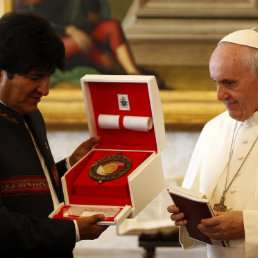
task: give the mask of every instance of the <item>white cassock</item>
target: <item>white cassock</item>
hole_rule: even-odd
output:
[[[213,207],[214,203],[219,203],[225,184],[226,177],[227,173],[229,183],[243,162],[243,164],[238,175],[227,192],[225,198],[225,204],[229,210],[243,210],[244,225],[245,231],[245,238],[231,241],[228,248],[218,247],[207,245],[207,253],[208,257],[230,258],[245,257],[251,258],[258,257],[258,141],[253,145],[258,135],[258,112],[244,122],[238,122],[230,117],[227,111],[208,122],[205,126],[196,145],[182,186],[191,189],[199,191],[206,195]],[[180,241],[184,248],[188,248],[194,245],[194,242],[188,237],[184,227],[180,228]],[[231,145],[233,149],[229,170],[228,167]],[[233,135],[235,136],[232,142]]]

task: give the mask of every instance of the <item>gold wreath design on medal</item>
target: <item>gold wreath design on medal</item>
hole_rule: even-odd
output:
[[[132,161],[126,156],[122,155],[122,152],[118,152],[118,154],[117,155],[113,155],[107,156],[97,161],[90,167],[89,172],[89,176],[93,179],[99,182],[99,184],[103,183],[104,181],[108,181],[117,179],[125,174],[130,170],[132,165]]]

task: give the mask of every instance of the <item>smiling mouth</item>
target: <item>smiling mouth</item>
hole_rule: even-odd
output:
[[[40,102],[41,101],[41,97],[31,97],[32,101],[35,102]]]
[[[231,109],[235,107],[233,106],[236,106],[237,102],[230,103],[226,102],[224,102],[224,103],[227,108],[227,109]]]

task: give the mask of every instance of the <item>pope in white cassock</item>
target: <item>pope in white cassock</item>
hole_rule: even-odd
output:
[[[258,32],[254,29],[247,29],[234,32],[224,37],[219,43],[211,56],[209,65],[210,75],[217,88],[217,98],[225,104],[227,111],[216,117],[206,124],[201,134],[194,151],[182,187],[193,189],[206,194],[216,214],[215,218],[205,219],[198,225],[198,229],[212,239],[217,240],[224,240],[228,242],[228,247],[219,247],[207,244],[207,257],[229,258],[246,257],[250,258],[258,257]],[[168,211],[172,213],[171,218],[180,229],[180,241],[184,248],[192,247],[194,243],[187,235],[184,226],[187,222],[177,206],[172,205],[168,207]]]

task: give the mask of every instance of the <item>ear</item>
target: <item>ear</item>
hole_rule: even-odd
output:
[[[7,78],[7,72],[4,70],[0,70],[0,84],[5,83],[5,82]]]
[[[4,70],[0,70],[0,78],[2,78],[5,72]]]
[[[4,70],[0,70],[0,101],[2,98],[2,91],[1,93],[3,86],[4,82],[3,84],[4,80]]]
[[[2,79],[4,74],[4,70],[0,70],[0,82],[2,82]]]

